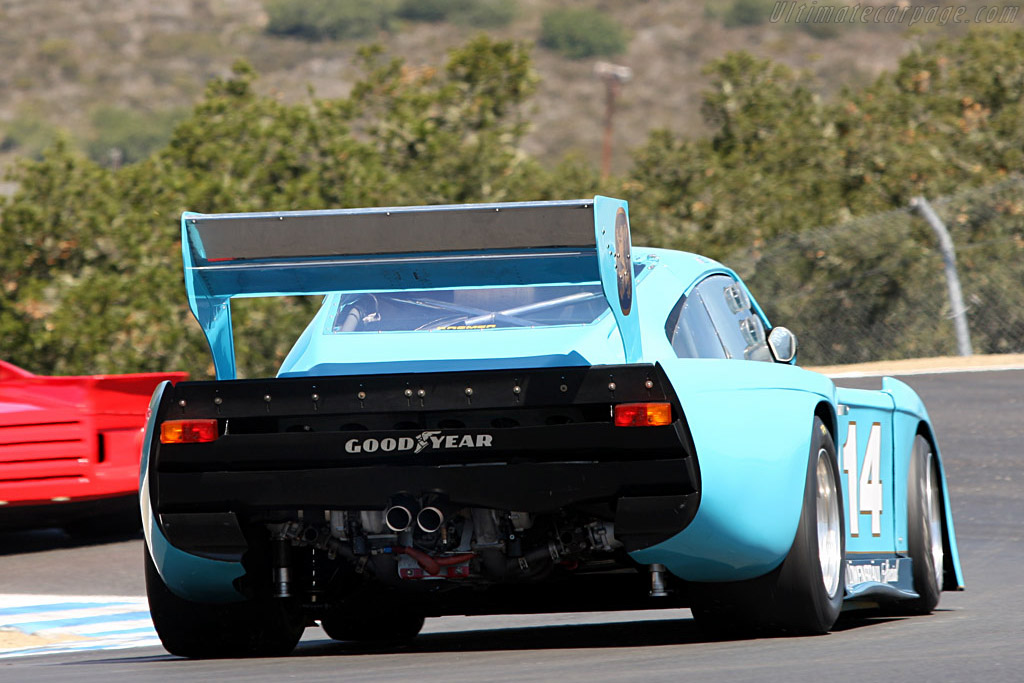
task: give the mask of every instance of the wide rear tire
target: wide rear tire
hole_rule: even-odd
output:
[[[845,586],[845,532],[842,497],[835,446],[832,437],[820,419],[816,418],[804,496],[804,505],[793,546],[778,570],[762,610],[768,623],[784,631],[802,635],[823,634],[831,630],[840,613]]]
[[[704,584],[695,586],[691,610],[697,622],[715,634],[740,635],[752,630],[768,631],[796,635],[827,634],[839,616],[845,587],[845,534],[842,497],[834,441],[823,422],[815,417],[804,490],[802,510],[793,544],[782,564],[767,575],[747,581],[723,584]]]
[[[301,614],[288,603],[281,600],[250,601],[220,605],[197,603],[179,597],[170,591],[156,569],[148,550],[144,547],[146,584],[152,620],[163,645],[171,654],[191,658],[266,657],[287,655],[294,649],[303,632],[305,623]]]

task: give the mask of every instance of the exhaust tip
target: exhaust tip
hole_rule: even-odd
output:
[[[386,510],[384,516],[386,526],[393,531],[398,532],[405,531],[411,526],[413,519],[411,511],[406,507],[402,505],[393,505]]]
[[[418,514],[416,519],[418,527],[425,533],[432,533],[438,531],[444,523],[444,516],[440,508],[429,506],[422,509]]]

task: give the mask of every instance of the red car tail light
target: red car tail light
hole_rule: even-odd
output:
[[[219,437],[217,419],[196,419],[194,420],[174,420],[166,421],[161,424],[161,430],[160,439],[163,444],[199,443],[205,443],[214,441]]]
[[[654,402],[652,403],[633,403],[614,405],[614,426],[640,427],[645,426],[664,426],[672,423],[672,412],[670,403]]]

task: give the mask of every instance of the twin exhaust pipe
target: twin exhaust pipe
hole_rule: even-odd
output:
[[[384,520],[387,527],[394,532],[400,532],[408,530],[413,524],[413,514],[410,508],[401,504],[396,504],[385,509]],[[421,508],[415,516],[415,521],[418,528],[425,533],[432,533],[438,531],[444,524],[444,514],[439,508],[432,506]]]

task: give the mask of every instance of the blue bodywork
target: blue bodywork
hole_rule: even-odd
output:
[[[564,202],[206,216],[187,212],[181,219],[187,298],[210,344],[218,380],[235,378],[230,302],[235,297],[323,294],[324,303],[281,366],[279,376],[365,375],[420,371],[586,366],[629,363],[660,364],[671,383],[689,425],[700,465],[701,499],[694,521],[672,538],[631,554],[639,563],[662,564],[681,579],[706,582],[746,580],[769,572],[784,559],[793,541],[801,511],[814,416],[819,416],[834,436],[842,470],[844,448],[855,425],[857,450],[853,476],[861,472],[874,425],[880,429],[882,501],[878,516],[847,510],[847,559],[877,564],[899,560],[907,554],[906,482],[914,436],[923,433],[939,456],[928,415],[916,394],[902,382],[886,378],[881,391],[839,389],[826,377],[791,364],[750,360],[676,357],[665,326],[679,300],[710,275],[723,275],[739,284],[766,329],[770,323],[735,272],[712,260],[684,252],[632,247],[628,240],[628,209],[621,199],[601,198]],[[284,225],[323,215],[384,217],[441,211],[457,219],[461,211],[511,211],[520,208],[593,211],[593,243],[523,248],[461,250],[456,247],[427,253],[277,255],[269,252],[238,260],[209,254],[201,227],[219,222],[278,219]],[[562,283],[600,283],[609,308],[589,324],[459,330],[329,333],[342,296],[352,293]],[[243,573],[240,564],[195,557],[169,546],[149,512],[147,485],[148,447],[142,460],[141,487],[147,544],[166,584],[179,595],[197,600],[225,602],[239,598],[231,582]],[[849,599],[907,590],[906,577],[846,585]],[[951,552],[947,558],[957,589],[963,584],[948,494],[943,509]],[[628,288],[622,291],[623,254],[613,241],[620,212],[626,216]],[[849,500],[850,474],[842,473],[844,500]]]

